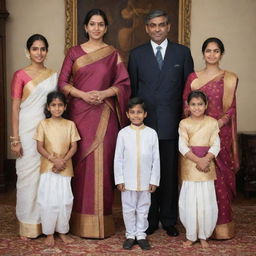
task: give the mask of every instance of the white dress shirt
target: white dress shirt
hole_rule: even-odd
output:
[[[126,190],[140,191],[144,191],[149,189],[149,184],[159,186],[160,176],[160,170],[159,149],[157,133],[153,129],[148,127],[144,125],[138,127],[131,125],[122,129],[118,134],[115,155],[114,163],[114,167],[115,185],[124,183]]]
[[[164,60],[166,49],[167,49],[168,41],[166,38],[160,45],[157,44],[153,41],[152,40],[150,41],[153,49],[154,55],[156,55],[157,49],[155,49],[159,46],[163,47],[161,49],[162,59]]]

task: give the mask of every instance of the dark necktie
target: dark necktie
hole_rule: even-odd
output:
[[[158,63],[159,69],[161,70],[163,62],[163,60],[161,52],[162,47],[161,46],[157,46],[156,48],[157,50],[156,55],[156,59]]]

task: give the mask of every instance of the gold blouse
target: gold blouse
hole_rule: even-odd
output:
[[[35,136],[33,137],[34,139],[44,143],[44,147],[48,153],[54,156],[62,158],[66,155],[70,148],[70,143],[81,140],[74,122],[67,120],[63,118],[59,119],[55,119],[49,118],[50,119],[45,119],[40,122],[37,128]],[[46,172],[51,171],[53,167],[53,163],[48,160],[45,157],[41,156],[41,161],[40,172],[42,173]],[[70,158],[66,163],[66,168],[59,173],[64,176],[73,176],[73,170],[72,161]]]
[[[217,120],[213,118],[208,116],[204,116],[204,119],[199,122],[189,117],[181,121],[179,127],[179,133],[180,135],[186,143],[188,147],[195,146],[204,146],[211,147],[219,133],[219,129]],[[215,165],[212,159],[209,166],[210,172],[203,172],[199,171],[196,167],[196,163],[181,155],[180,159],[181,173],[181,181],[202,181],[215,180],[216,178]]]

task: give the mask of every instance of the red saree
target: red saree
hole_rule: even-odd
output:
[[[226,71],[203,85],[200,85],[196,73],[191,73],[188,78],[183,95],[185,117],[189,114],[187,109],[187,105],[186,101],[189,93],[193,90],[199,89],[205,93],[208,97],[208,107],[206,111],[206,114],[218,120],[220,119],[224,122],[224,126],[220,130],[221,149],[215,161],[217,178],[215,185],[218,207],[218,218],[216,227],[212,238],[219,239],[230,239],[235,235],[234,224],[232,220],[232,212],[231,203],[235,193],[235,174],[239,167],[236,132],[237,134],[236,117],[236,99],[235,94],[238,80],[236,74]]]
[[[113,188],[113,162],[116,139],[118,130],[125,125],[125,113],[126,107],[130,94],[130,84],[128,74],[124,65],[120,60],[118,53],[113,47],[108,46],[87,54],[82,50],[81,46],[75,46],[70,49],[64,61],[59,78],[59,88],[62,90],[65,86],[65,91],[72,90],[73,86],[82,91],[103,90],[107,89],[111,87],[116,92],[117,96],[109,98],[99,105],[91,105],[78,98],[69,97],[69,113],[70,119],[74,121],[78,129],[81,139],[78,143],[78,150],[73,158],[74,168],[74,177],[72,183],[74,198],[73,212],[71,218],[71,232],[81,237],[100,238],[105,238],[115,233],[114,224],[112,216]]]

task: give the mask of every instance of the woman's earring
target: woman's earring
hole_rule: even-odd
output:
[[[27,59],[31,59],[29,52],[25,47],[25,55]]]

